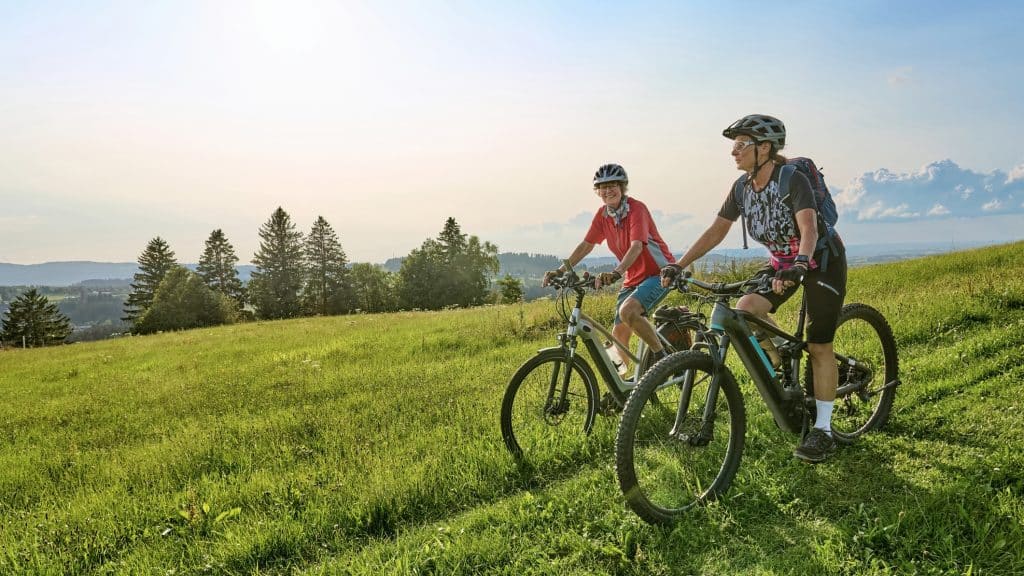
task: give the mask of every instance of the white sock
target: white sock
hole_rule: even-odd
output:
[[[815,400],[816,406],[816,420],[814,427],[822,430],[826,432],[831,436],[831,418],[833,410],[834,401],[827,401]]]

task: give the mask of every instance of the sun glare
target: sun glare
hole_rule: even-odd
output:
[[[259,0],[250,2],[239,2],[232,6],[230,17],[235,20],[232,27],[241,32],[268,54],[288,55],[307,54],[322,49],[331,37],[331,29],[343,25],[345,21],[333,14],[332,3],[310,0],[302,0],[287,2],[281,2],[270,0]]]

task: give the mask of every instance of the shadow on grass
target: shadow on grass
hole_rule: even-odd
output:
[[[518,492],[540,489],[567,480],[587,470],[599,468],[610,460],[610,443],[602,442],[600,438],[592,438],[568,453],[537,463],[525,459],[517,460],[506,454],[502,447],[495,446],[496,455],[485,462],[476,462],[478,485],[465,485],[455,491],[443,481],[452,468],[462,466],[464,455],[454,452],[436,464],[436,470],[426,476],[438,478],[438,483],[423,484],[396,496],[373,499],[344,512],[340,518],[330,519],[346,537],[358,541],[367,541],[371,539],[394,539],[400,532],[449,517],[456,513],[505,498]]]
[[[682,573],[796,573],[839,574],[888,573],[947,573],[1010,574],[1024,571],[1024,535],[1020,523],[1022,503],[1020,475],[1011,470],[978,484],[968,473],[971,467],[932,462],[929,453],[916,450],[898,457],[942,470],[942,480],[934,483],[906,472],[907,465],[895,466],[897,451],[883,443],[842,448],[829,462],[815,466],[783,461],[784,455],[776,449],[758,461],[743,463],[751,469],[721,501],[686,516],[673,528],[653,528],[638,546],[646,551],[646,559],[635,566],[638,573],[668,566]]]

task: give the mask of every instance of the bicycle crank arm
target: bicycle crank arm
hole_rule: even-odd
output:
[[[877,389],[868,391],[872,395],[883,392],[888,389],[895,388],[902,384],[901,380],[897,378],[897,379],[885,384]]]

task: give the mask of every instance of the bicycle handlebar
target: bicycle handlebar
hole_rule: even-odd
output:
[[[689,291],[689,284],[698,287],[719,296],[739,296],[745,294],[744,288],[754,288],[758,290],[770,290],[772,276],[759,276],[736,282],[728,283],[719,282],[709,283],[692,277],[691,271],[683,271],[677,278],[673,286],[677,290],[684,293]],[[552,278],[547,282],[549,286],[556,289],[574,289],[585,288],[594,289],[594,282],[596,278],[585,271],[582,276],[577,275],[573,269],[571,268],[559,276]]]
[[[557,276],[548,280],[548,285],[556,289],[578,289],[589,288],[595,291],[594,283],[597,277],[590,275],[589,271],[584,271],[582,276],[577,275],[570,261],[567,259],[562,261],[566,270]]]
[[[681,292],[688,292],[690,284],[719,296],[739,296],[745,294],[744,288],[754,288],[758,290],[770,290],[772,277],[768,276],[757,276],[741,281],[729,283],[717,282],[711,283],[693,278],[689,271],[684,271],[676,278],[674,288]]]
[[[559,276],[552,278],[548,281],[548,285],[556,289],[566,289],[589,288],[593,289],[595,277],[590,275],[589,272],[584,272],[582,276],[578,276],[575,272],[571,270]]]

